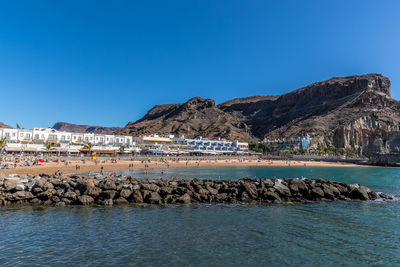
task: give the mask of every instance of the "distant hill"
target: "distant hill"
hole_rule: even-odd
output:
[[[169,133],[179,135],[183,134],[188,137],[201,136],[211,138],[217,137],[250,141],[266,138],[287,138],[298,136],[311,135],[314,144],[318,143],[327,145],[332,144],[338,147],[351,147],[356,149],[358,153],[366,155],[378,153],[400,152],[400,102],[391,98],[390,89],[391,83],[389,79],[379,74],[368,74],[359,76],[337,77],[324,81],[315,83],[280,96],[257,96],[235,99],[216,105],[214,100],[195,97],[182,104],[169,104],[155,106],[142,118],[135,122],[131,122],[117,132],[136,136],[146,134],[165,134]]]
[[[109,127],[97,126],[81,125],[73,124],[65,122],[58,122],[54,124],[53,128],[60,131],[75,132],[88,133],[107,134],[111,134],[121,128],[119,127]]]
[[[0,128],[12,128],[10,126],[3,124],[5,123],[0,122]]]
[[[201,135],[205,137],[216,138],[222,138],[248,140],[256,139],[252,135],[248,126],[235,117],[230,114],[225,112],[217,107],[214,100],[195,97],[182,104],[175,104],[159,105],[154,107],[141,119],[134,123],[130,123],[124,128],[117,131],[120,134],[129,134],[137,136],[156,133],[161,134],[174,134],[178,136],[184,135],[188,137],[193,137]]]

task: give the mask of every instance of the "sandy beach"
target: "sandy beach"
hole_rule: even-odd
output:
[[[145,169],[145,164],[140,161],[119,160],[115,164],[108,161],[104,163],[96,163],[92,161],[87,161],[83,163],[79,160],[71,160],[67,166],[63,163],[51,162],[42,163],[38,166],[29,166],[25,167],[17,166],[16,168],[4,169],[0,169],[0,174],[8,175],[9,174],[30,174],[34,175],[43,173],[48,174],[53,174],[59,170],[62,174],[83,173],[87,173],[89,172],[96,173],[100,172],[102,165],[106,173],[114,170],[131,169]],[[360,165],[348,163],[336,162],[308,161],[297,161],[269,160],[260,161],[256,160],[250,160],[242,161],[238,159],[232,159],[230,160],[217,160],[185,161],[175,162],[171,161],[167,163],[163,162],[153,162],[147,163],[148,168],[184,168],[207,167],[240,166],[277,167],[372,167],[365,165]],[[80,169],[76,170],[76,165],[79,165]]]

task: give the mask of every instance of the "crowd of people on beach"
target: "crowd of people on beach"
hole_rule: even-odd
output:
[[[273,166],[276,160],[269,159],[253,156],[240,155],[230,156],[226,155],[204,156],[189,156],[185,155],[177,156],[157,156],[145,155],[126,157],[72,157],[49,155],[17,155],[0,155],[0,169],[4,170],[39,166],[52,167],[52,174],[58,174],[62,171],[72,173],[75,171],[76,173],[92,171],[104,175],[106,170],[121,169],[121,164],[127,169],[132,171],[134,168],[143,169],[146,174],[150,168],[159,168],[163,172],[172,166],[189,167],[225,164],[239,164],[243,163],[269,165]],[[307,166],[306,162],[297,162],[290,159],[280,161],[283,166]],[[122,162],[118,166],[114,169],[112,165]],[[69,169],[63,167],[71,166]],[[57,172],[54,173],[55,168],[57,168]]]

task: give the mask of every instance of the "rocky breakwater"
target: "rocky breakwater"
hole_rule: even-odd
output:
[[[363,201],[381,199],[390,199],[394,197],[381,193],[377,193],[364,186],[353,184],[347,184],[321,179],[257,179],[253,178],[236,180],[211,180],[195,179],[191,180],[179,179],[141,179],[129,177],[112,179],[106,178],[87,178],[77,175],[58,177],[44,175],[26,178],[12,177],[0,179],[0,205],[27,204],[64,206],[69,205],[89,205],[96,204],[103,205],[126,204],[154,204],[158,205],[171,204],[212,203],[280,203],[309,202],[331,200],[341,200],[345,201],[356,200]]]

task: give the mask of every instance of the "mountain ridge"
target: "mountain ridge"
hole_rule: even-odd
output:
[[[128,123],[125,127],[120,129],[117,133],[136,135],[151,134],[167,134],[184,135],[188,137],[201,136],[211,138],[222,138],[249,141],[261,140],[265,138],[287,138],[309,134],[313,137],[314,143],[332,144],[338,147],[354,147],[360,154],[381,153],[386,153],[397,146],[397,137],[400,127],[400,102],[392,98],[390,90],[391,84],[390,79],[380,74],[372,73],[371,74],[336,77],[323,81],[316,82],[282,95],[270,96],[253,96],[229,100],[217,105],[214,100],[197,97],[192,98],[185,103],[177,104],[158,105],[149,110],[147,114],[135,122]]]
[[[109,127],[99,126],[81,125],[64,122],[58,122],[54,124],[52,128],[61,131],[73,132],[84,133],[88,133],[107,134],[111,134],[120,129],[120,127]]]

